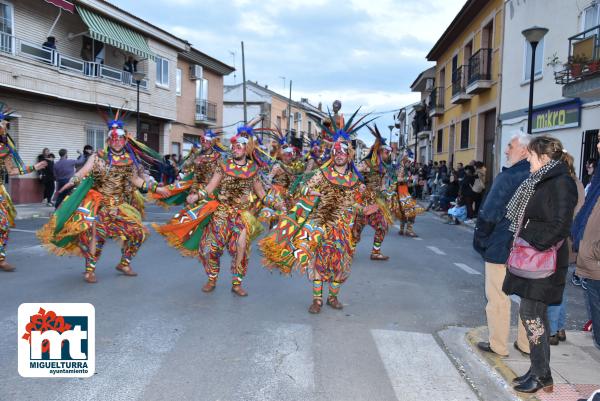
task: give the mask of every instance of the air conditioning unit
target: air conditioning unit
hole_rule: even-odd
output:
[[[202,79],[203,77],[203,67],[200,65],[194,65],[190,66],[190,79],[195,80]]]

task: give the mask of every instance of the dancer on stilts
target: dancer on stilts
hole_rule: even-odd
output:
[[[15,176],[28,174],[46,167],[47,163],[46,161],[39,162],[32,166],[26,166],[20,157],[11,138],[8,133],[8,119],[13,111],[9,111],[5,104],[0,103],[0,209],[0,270],[8,272],[15,270],[15,267],[10,264],[6,260],[6,248],[9,236],[10,227],[14,227],[14,221],[16,217],[16,210],[13,204],[10,196],[4,185],[6,175]]]

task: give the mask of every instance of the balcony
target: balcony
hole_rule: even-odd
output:
[[[468,69],[468,80],[466,90],[466,94],[475,94],[481,92],[490,88],[492,84],[491,73],[492,49],[482,48],[475,53],[469,60]]]
[[[428,100],[429,108],[429,116],[434,117],[443,115],[444,111],[444,102],[445,92],[444,87],[438,87],[433,89],[429,96],[429,102]]]
[[[563,85],[562,91],[563,97],[589,99],[600,99],[600,25],[573,36],[569,38],[569,56],[568,61],[561,70],[555,72],[555,82],[560,85]]]
[[[216,114],[216,104],[205,100],[196,100],[196,104],[195,123],[201,125],[211,126],[215,126],[217,121]]]
[[[136,87],[136,83],[133,79],[132,74],[126,71],[100,63],[85,61],[81,59],[62,54],[55,50],[45,48],[38,44],[33,43],[4,33],[0,33],[0,55],[4,54],[12,56],[18,59],[33,61],[42,65],[61,71],[66,71],[77,74],[83,77],[91,79],[98,79],[130,87]],[[142,80],[139,87],[148,90],[148,80]]]
[[[452,93],[451,102],[454,104],[460,104],[470,100],[472,96],[466,93],[466,89],[468,81],[468,65],[464,65],[459,67],[453,72],[452,77]]]

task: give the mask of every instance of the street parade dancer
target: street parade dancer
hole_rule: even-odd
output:
[[[166,237],[168,244],[176,248],[183,256],[199,257],[209,278],[201,291],[210,292],[215,289],[220,269],[220,258],[226,248],[232,257],[231,269],[232,277],[232,292],[239,296],[248,296],[241,284],[247,272],[251,241],[261,232],[262,227],[253,213],[254,198],[258,197],[265,205],[279,209],[284,207],[282,203],[278,204],[273,195],[266,193],[258,176],[258,169],[265,163],[259,153],[251,125],[238,128],[237,136],[231,138],[231,158],[221,162],[207,185],[190,194],[187,199],[189,206],[178,213],[165,225],[153,227],[161,234]]]
[[[404,153],[398,165],[397,174],[396,193],[394,197],[393,206],[393,211],[400,222],[400,226],[399,235],[405,235],[413,238],[418,237],[414,230],[416,216],[423,213],[424,209],[418,205],[416,201],[410,194],[408,186],[408,173],[413,161],[408,153]]]
[[[183,179],[164,187],[169,194],[165,197],[160,194],[150,194],[150,199],[159,205],[167,208],[171,206],[180,205],[184,204],[189,194],[197,192],[201,188],[207,185],[227,151],[220,141],[221,132],[214,132],[211,130],[207,130],[199,135],[199,143],[194,143],[192,149],[182,164],[182,170],[184,175]]]
[[[0,270],[8,272],[16,269],[6,261],[6,248],[9,236],[9,229],[14,226],[14,221],[16,217],[16,210],[9,194],[4,185],[6,175],[14,176],[28,174],[46,167],[47,161],[42,161],[37,163],[32,166],[26,166],[19,155],[12,139],[8,133],[8,119],[14,111],[9,109],[4,103],[0,103],[0,177],[2,180],[0,184]]]
[[[349,276],[355,243],[352,236],[352,229],[355,213],[367,211],[358,203],[361,176],[353,162],[354,153],[350,136],[364,125],[360,123],[364,117],[352,124],[356,112],[346,125],[338,129],[334,121],[330,129],[325,127],[332,144],[332,158],[314,173],[303,185],[301,191],[302,196],[288,214],[281,217],[277,226],[259,244],[264,257],[263,262],[268,269],[277,269],[284,274],[288,274],[295,270],[306,273],[313,286],[313,301],[309,308],[310,313],[319,313],[322,306],[323,283],[327,281],[329,289],[327,304],[335,309],[342,309],[343,305],[338,299],[340,288]]]
[[[365,189],[361,196],[363,205],[367,211],[359,216],[356,220],[354,228],[355,239],[358,244],[360,240],[361,233],[366,225],[370,225],[375,231],[375,235],[372,249],[370,259],[382,261],[390,259],[381,253],[381,245],[387,233],[389,224],[393,224],[393,218],[384,195],[384,180],[390,168],[392,148],[385,143],[385,139],[381,135],[376,125],[373,127],[368,126],[375,139],[375,141],[371,148],[369,153],[359,165],[358,168],[364,178]]]
[[[84,280],[89,283],[97,283],[95,272],[97,263],[101,255],[106,239],[111,238],[121,241],[121,258],[116,270],[127,276],[137,276],[131,267],[131,262],[149,233],[142,223],[143,202],[138,197],[138,190],[144,193],[148,191],[169,194],[149,177],[143,175],[141,160],[151,163],[159,163],[160,155],[135,140],[125,132],[123,121],[119,119],[119,110],[114,119],[108,122],[109,132],[105,151],[100,151],[90,156],[85,164],[60,191],[64,191],[72,187],[77,188],[61,205],[46,225],[38,231],[38,237],[46,248],[58,255],[73,255],[85,257],[85,271]]]
[[[309,172],[319,168],[324,164],[329,157],[329,149],[325,150],[324,147],[323,141],[315,135],[309,133],[308,138],[310,138],[310,142],[304,143],[308,146],[309,151],[306,156],[305,161],[305,172]]]

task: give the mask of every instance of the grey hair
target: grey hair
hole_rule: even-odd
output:
[[[510,141],[517,140],[520,145],[524,147],[528,146],[532,138],[530,134],[527,134],[522,132],[518,132],[514,134],[511,137]]]

